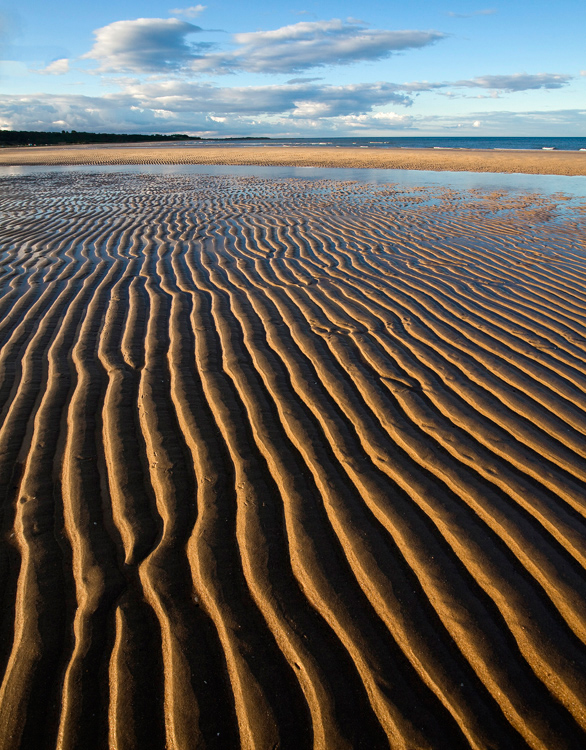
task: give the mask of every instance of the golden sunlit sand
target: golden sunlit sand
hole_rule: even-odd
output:
[[[401,149],[278,147],[271,146],[229,147],[198,146],[185,148],[176,147],[108,146],[10,148],[0,149],[0,165],[52,165],[111,164],[115,165],[146,164],[208,164],[366,168],[432,170],[572,175],[586,175],[586,152],[552,151],[517,151]]]
[[[586,745],[586,284],[584,199],[303,180],[77,173],[6,178],[2,181],[0,247],[0,483],[2,488],[1,633],[0,748],[225,749],[420,750],[575,750]],[[148,163],[249,163],[468,169],[585,174],[586,155],[378,152],[295,149],[176,150],[151,149]],[[146,149],[34,149],[0,151],[2,164],[138,163]]]

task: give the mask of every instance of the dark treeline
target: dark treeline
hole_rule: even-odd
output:
[[[0,130],[0,146],[52,145],[75,144],[138,142],[193,140],[202,140],[198,137],[191,137],[185,134],[160,135],[98,133],[70,131],[43,132],[35,131],[16,131]]]
[[[69,131],[18,131],[0,130],[0,147],[15,146],[28,146],[82,144],[121,143],[130,143],[164,141],[227,141],[250,140],[270,140],[266,137],[249,137],[205,138],[183,134],[173,134],[169,135],[155,134],[148,135],[142,134],[100,133]]]

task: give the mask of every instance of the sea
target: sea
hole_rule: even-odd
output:
[[[586,136],[576,137],[454,137],[447,136],[437,137],[371,137],[307,138],[274,138],[264,141],[222,141],[222,146],[247,147],[245,146],[257,147],[261,145],[271,146],[322,147],[357,147],[381,149],[449,149],[453,150],[470,149],[495,150],[535,150],[586,151]],[[219,140],[183,141],[157,144],[163,147],[218,146]],[[145,144],[135,144],[140,147]]]

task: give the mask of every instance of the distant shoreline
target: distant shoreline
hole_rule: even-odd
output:
[[[133,145],[62,147],[6,148],[0,150],[0,166],[27,166],[122,165],[143,164],[201,164],[386,169],[541,174],[576,176],[586,176],[586,152],[554,151],[418,149],[371,149],[351,147],[298,147],[268,146],[184,148],[146,147]]]
[[[167,143],[211,141],[264,141],[271,139],[267,137],[240,136],[221,138],[205,138],[178,133],[171,134],[100,133],[81,131],[13,131],[0,129],[0,148],[21,147],[93,145],[142,144],[161,142]]]

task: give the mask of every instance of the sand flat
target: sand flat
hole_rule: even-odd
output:
[[[377,187],[347,182],[196,176],[65,174],[4,179],[0,201],[0,480],[2,496],[0,748],[300,748],[573,750],[586,745],[586,207],[583,200],[497,192]]]
[[[0,149],[0,165],[77,165],[184,164],[205,164],[332,167],[488,172],[566,175],[586,175],[586,152],[542,151],[515,151],[407,149],[388,149],[301,147],[248,146],[244,148],[201,146],[185,148],[145,147],[133,145],[101,146],[12,148]]]

